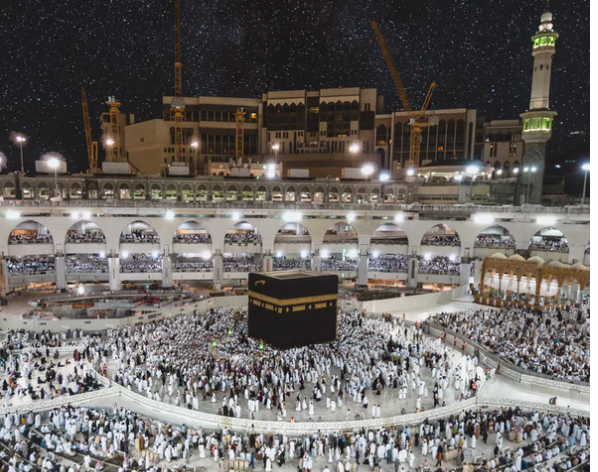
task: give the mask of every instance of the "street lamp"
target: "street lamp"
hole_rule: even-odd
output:
[[[584,205],[585,203],[587,177],[591,167],[590,164],[591,163],[587,163],[582,165],[582,169],[584,172],[584,181],[582,199],[581,204]]]
[[[468,165],[466,169],[466,173],[473,176],[478,174],[479,172],[479,167],[475,165]]]
[[[408,170],[407,168],[406,174],[408,177],[412,177],[414,176],[416,172],[415,169],[411,168],[409,168]]]
[[[358,143],[355,142],[351,144],[349,148],[349,151],[352,155],[352,167],[355,167],[355,157],[360,151],[360,147]]]
[[[57,157],[53,157],[48,160],[48,166],[53,169],[54,169],[55,183],[55,196],[58,196],[57,175],[57,171],[60,165],[60,161]]]
[[[271,147],[274,152],[275,156],[275,159],[276,167],[278,163],[277,160],[278,153],[280,149],[280,144],[278,143],[273,143]]]
[[[23,149],[23,145],[26,143],[27,139],[23,134],[17,134],[15,138],[20,148],[21,168],[21,173],[24,174],[24,168]]]
[[[375,170],[374,166],[370,164],[365,164],[361,169],[361,171],[364,175],[366,179],[366,183],[367,181],[369,176],[373,174]]]
[[[190,144],[193,150],[193,162],[194,172],[196,175],[198,166],[197,163],[197,151],[199,146],[199,142],[197,140],[193,140]]]
[[[390,175],[388,172],[384,172],[380,174],[379,179],[382,182],[388,182],[390,179]]]
[[[529,196],[531,184],[531,175],[536,173],[539,169],[535,166],[531,166],[533,167],[524,167],[523,172],[523,173],[528,175],[527,181],[526,196],[525,203],[529,203]]]

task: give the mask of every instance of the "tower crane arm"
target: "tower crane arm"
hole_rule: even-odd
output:
[[[424,114],[427,110],[430,104],[434,91],[437,86],[436,82],[432,82],[430,86],[420,111],[421,114]]]
[[[414,110],[408,97],[401,78],[397,70],[393,59],[385,39],[380,30],[376,22],[372,20],[371,25],[375,33],[376,38],[392,78],[405,111],[412,113]]]

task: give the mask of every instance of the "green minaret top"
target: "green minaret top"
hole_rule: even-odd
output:
[[[558,33],[554,30],[554,26],[552,22],[553,17],[551,11],[545,11],[541,17],[541,23],[537,33],[532,37],[534,53],[538,48],[544,48],[555,47],[557,38],[559,37]]]

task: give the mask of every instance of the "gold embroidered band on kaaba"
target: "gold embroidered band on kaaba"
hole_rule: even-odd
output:
[[[304,304],[311,303],[315,303],[333,301],[337,302],[338,298],[338,294],[321,295],[317,296],[295,298],[291,299],[280,299],[272,297],[257,293],[253,291],[249,291],[248,294],[249,298],[253,298],[265,302],[265,303],[279,306],[287,306]]]

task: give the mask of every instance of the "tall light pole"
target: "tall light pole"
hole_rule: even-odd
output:
[[[539,169],[535,166],[531,167],[526,167],[523,169],[523,173],[528,175],[527,181],[526,196],[525,203],[528,203],[531,184],[531,175],[536,173]]]
[[[193,150],[194,172],[194,174],[197,174],[197,167],[198,169],[197,160],[197,151],[199,146],[199,142],[196,140],[195,140],[191,142],[191,146]]]
[[[58,196],[57,175],[57,170],[60,165],[60,159],[54,157],[48,160],[48,166],[53,169],[54,169],[55,183],[55,196]]]
[[[271,147],[274,152],[275,156],[275,160],[276,168],[277,170],[278,164],[278,153],[280,149],[280,144],[276,142],[277,143],[273,143]]]
[[[24,165],[23,150],[23,146],[27,140],[27,139],[24,135],[20,134],[19,134],[17,135],[16,136],[16,141],[18,144],[20,148],[21,168],[21,173],[24,174]]]
[[[585,204],[586,190],[587,181],[587,177],[591,167],[589,163],[585,163],[587,164],[583,164],[582,169],[584,172],[584,181],[582,198],[581,203],[583,205]]]
[[[479,172],[480,168],[476,165],[468,165],[465,170],[468,175],[470,175],[470,200],[474,199],[473,198],[473,185],[475,178]]]
[[[360,147],[358,143],[355,142],[351,144],[349,148],[349,151],[353,157],[352,160],[352,167],[355,167],[355,158],[358,153],[359,153],[360,149]]]

